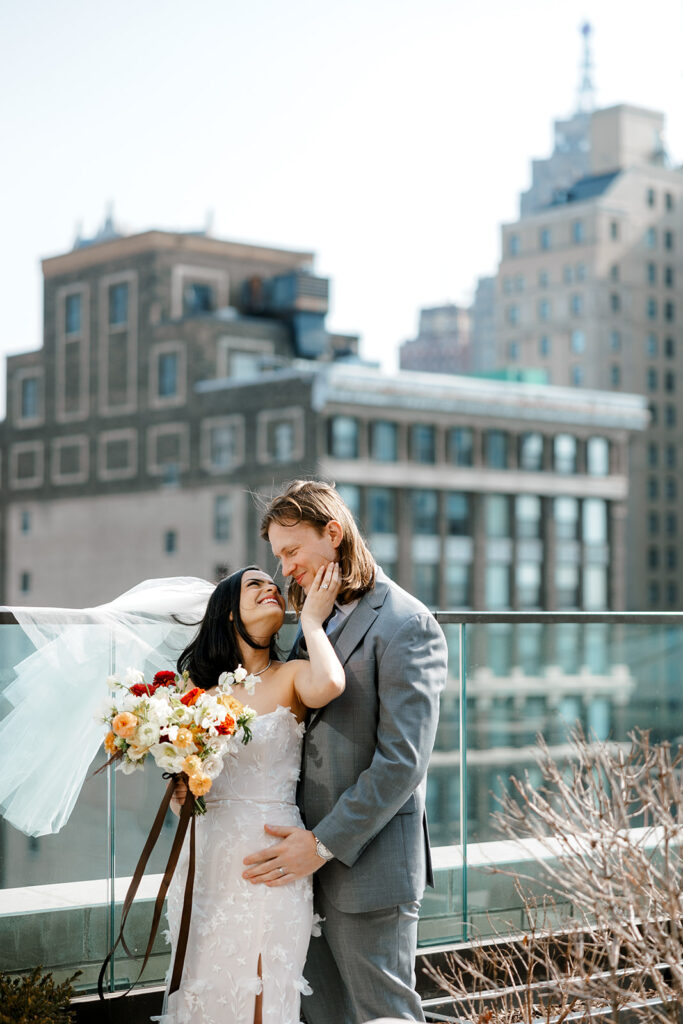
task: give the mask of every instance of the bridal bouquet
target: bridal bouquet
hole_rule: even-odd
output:
[[[198,687],[188,687],[187,673],[180,677],[172,671],[157,672],[152,683],[146,683],[140,670],[129,668],[122,679],[112,675],[107,680],[111,693],[102,714],[102,720],[110,729],[104,740],[104,749],[125,775],[140,769],[150,756],[160,768],[171,774],[185,773],[199,813],[206,811],[203,797],[211,788],[213,780],[221,773],[225,755],[235,752],[238,737],[245,744],[251,739],[250,725],[257,713],[232,696],[231,683],[241,683],[249,693],[259,678],[249,675],[241,665],[234,673],[222,673],[216,693],[210,693]]]

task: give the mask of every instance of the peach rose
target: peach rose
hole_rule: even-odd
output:
[[[227,710],[231,712],[236,719],[240,717],[244,710],[244,705],[233,696],[224,693],[219,696],[218,700]]]
[[[177,749],[182,750],[187,749],[194,745],[194,737],[192,732],[188,728],[182,727],[179,728],[173,744]]]
[[[111,730],[106,736],[104,740],[104,750],[110,755],[114,755],[120,752],[118,747],[115,742],[116,738],[116,734]]]
[[[195,797],[199,797],[208,793],[212,785],[212,781],[207,774],[201,774],[189,776],[188,785],[190,790]]]
[[[133,714],[129,712],[121,712],[116,715],[111,724],[112,730],[120,737],[126,739],[131,738],[134,734],[138,724],[138,718]]]
[[[188,755],[184,760],[182,764],[182,770],[190,776],[201,774],[202,763],[199,757],[195,755]]]

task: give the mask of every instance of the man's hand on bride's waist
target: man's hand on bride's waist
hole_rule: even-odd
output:
[[[316,838],[312,832],[298,827],[265,825],[265,830],[269,835],[281,837],[281,842],[246,857],[243,862],[247,867],[242,877],[254,884],[265,884],[269,886],[282,886],[312,874],[325,864],[328,859],[318,854]]]

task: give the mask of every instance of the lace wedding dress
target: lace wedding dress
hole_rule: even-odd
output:
[[[278,841],[264,832],[263,825],[302,825],[295,798],[304,728],[288,708],[278,707],[276,711],[261,715],[253,722],[253,739],[226,762],[226,766],[206,797],[207,815],[198,818],[196,833],[196,864],[190,932],[180,989],[166,998],[160,1024],[253,1024],[256,993],[263,992],[262,1024],[299,1024],[300,994],[310,992],[302,972],[313,925],[311,877],[287,885],[271,888],[242,880],[243,857]],[[180,922],[188,852],[186,842],[168,894],[169,933],[174,946]]]

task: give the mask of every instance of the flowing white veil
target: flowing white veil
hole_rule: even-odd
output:
[[[159,669],[174,669],[178,656],[195,633],[215,585],[196,577],[178,577],[145,581],[107,604],[86,610],[12,607],[0,610],[11,613],[36,650],[13,667],[16,676],[1,694],[12,708],[0,723],[0,812],[10,824],[33,837],[58,832],[68,820],[92,762],[104,738],[105,728],[96,718],[107,694],[106,679],[111,673],[122,674],[129,666],[143,670],[148,682]]]

